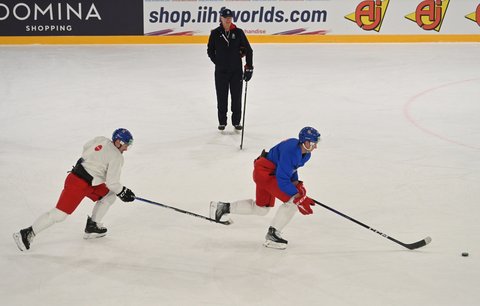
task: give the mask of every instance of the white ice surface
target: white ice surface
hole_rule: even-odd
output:
[[[0,46],[0,237],[0,305],[285,305],[472,306],[480,304],[480,207],[480,44],[322,44],[302,45],[254,44],[255,71],[248,88],[244,149],[239,151],[240,137],[229,124],[227,134],[218,133],[212,65],[203,45],[92,46]],[[128,204],[117,201],[103,220],[110,233],[104,238],[89,242],[82,239],[86,217],[94,205],[86,199],[69,219],[37,235],[29,252],[20,252],[13,242],[12,233],[31,224],[40,214],[54,207],[67,172],[79,156],[83,143],[97,135],[109,136],[116,127],[130,128],[135,138],[134,146],[126,153],[122,182],[142,197],[207,216],[210,200],[229,201],[254,197],[254,185],[251,179],[252,159],[284,138],[294,137],[303,126],[314,125],[322,134],[322,141],[307,165],[299,171],[310,196],[401,241],[410,243],[431,236],[432,244],[412,252],[320,206],[312,216],[296,216],[283,233],[290,246],[284,251],[266,249],[261,245],[274,210],[267,217],[233,216],[235,223],[226,227],[139,201]],[[465,250],[470,257],[460,257]]]

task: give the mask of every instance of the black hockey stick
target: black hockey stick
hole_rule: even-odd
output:
[[[139,197],[135,197],[136,200],[142,201],[151,204],[157,205],[166,208],[174,210],[178,212],[203,219],[216,223],[226,225],[230,225],[231,221],[230,220],[224,221],[218,221],[214,219],[209,218],[205,216],[201,215],[191,212],[177,208],[160,203]]]
[[[244,133],[245,129],[245,122],[246,104],[247,92],[248,86],[248,82],[249,81],[245,82],[245,87],[244,104],[243,110],[242,127],[242,132],[241,139],[240,150],[242,150],[243,146]]]
[[[402,246],[411,250],[412,250],[425,246],[431,242],[432,241],[431,237],[426,237],[426,238],[416,242],[408,244],[409,243],[404,243],[379,231],[353,218],[348,216],[343,213],[336,210],[328,206],[313,199],[312,199],[316,204],[321,206],[335,213],[368,229],[378,234],[383,237],[388,239]]]

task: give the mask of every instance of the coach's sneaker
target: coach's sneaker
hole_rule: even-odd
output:
[[[105,236],[107,232],[107,229],[100,224],[93,221],[90,216],[88,216],[85,230],[84,239],[100,238],[101,237]]]
[[[286,249],[288,242],[288,241],[282,238],[280,232],[274,228],[270,226],[268,231],[265,237],[266,241],[264,242],[264,246],[268,248],[282,249]]]
[[[18,232],[13,234],[13,237],[18,247],[21,251],[24,251],[30,249],[30,245],[32,241],[35,236],[35,234],[31,226],[30,227],[23,229]]]
[[[216,221],[220,221],[223,216],[230,213],[230,203],[220,202],[216,202],[212,201],[211,203],[210,201],[210,217],[211,219],[215,219]]]

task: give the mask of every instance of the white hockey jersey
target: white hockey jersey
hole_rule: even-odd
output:
[[[94,186],[105,183],[108,189],[116,194],[121,193],[123,186],[120,181],[121,170],[123,166],[124,160],[123,156],[119,150],[115,146],[111,140],[103,136],[99,136],[86,143],[84,146],[82,156],[83,160],[82,165],[85,169],[93,178],[92,185]]]

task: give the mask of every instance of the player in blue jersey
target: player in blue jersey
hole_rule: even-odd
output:
[[[306,194],[306,190],[298,176],[298,168],[303,167],[310,158],[313,151],[317,148],[317,144],[320,138],[320,133],[312,127],[304,127],[299,134],[299,138],[293,138],[283,141],[276,145],[267,152],[264,150],[254,163],[253,179],[256,184],[256,200],[250,199],[231,202],[210,202],[210,217],[219,220],[227,214],[266,215],[275,203],[276,198],[283,202],[272,221],[265,238],[264,246],[272,248],[285,249],[288,242],[281,237],[281,232],[293,217],[297,210],[306,216],[313,213],[311,206],[315,204]]]

